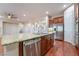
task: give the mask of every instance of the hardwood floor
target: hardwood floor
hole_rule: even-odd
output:
[[[54,47],[53,47],[49,50],[45,56],[78,56],[78,52],[76,48],[76,47],[71,44],[70,43],[61,41],[55,40],[55,42]]]

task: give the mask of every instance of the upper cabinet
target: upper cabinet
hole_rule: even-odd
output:
[[[63,17],[59,17],[58,19],[58,23],[64,23],[64,21]]]
[[[49,24],[57,24],[62,23],[63,24],[64,23],[64,19],[62,15],[61,17],[56,17],[50,20],[49,19]]]
[[[53,20],[49,20],[49,24],[53,24],[54,23]]]

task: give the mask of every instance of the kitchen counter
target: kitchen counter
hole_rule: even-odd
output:
[[[23,41],[30,40],[35,38],[39,38],[39,37],[51,34],[55,33],[53,32],[48,32],[50,33],[42,34],[28,34],[24,33],[13,35],[3,35],[2,40],[2,42],[1,42],[3,46],[11,44],[16,43]]]

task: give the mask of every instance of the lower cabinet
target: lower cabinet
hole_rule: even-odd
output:
[[[54,40],[53,39],[52,37],[51,39],[51,35],[45,35],[47,36],[42,36],[41,39],[41,54],[42,56],[46,54],[51,47],[53,47]]]
[[[22,48],[22,44],[23,45],[23,49],[21,49],[19,50],[23,50],[23,54],[25,56],[43,56],[48,52],[51,47],[53,47],[53,42],[54,42],[53,38],[54,38],[52,34],[44,36],[43,36],[40,38],[38,38],[26,41],[22,43],[21,42],[20,48]],[[20,54],[21,56],[22,54],[22,53]],[[22,51],[18,51],[21,52],[22,52]]]
[[[47,49],[47,41],[45,36],[42,36],[41,39],[41,55],[44,55],[46,53]]]
[[[54,34],[50,34],[50,46],[53,47],[54,43]]]
[[[31,52],[30,45],[26,45],[28,46],[25,46],[24,52],[25,54],[23,55],[31,56]]]

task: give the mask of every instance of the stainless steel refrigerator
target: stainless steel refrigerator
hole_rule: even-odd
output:
[[[76,21],[76,30],[75,35],[76,39],[75,43],[76,41],[76,46],[79,50],[79,17]]]
[[[54,38],[55,39],[59,40],[63,40],[64,38],[64,30],[63,32],[64,27],[62,26],[65,26],[61,23],[57,24],[53,24],[53,27],[55,31]]]

